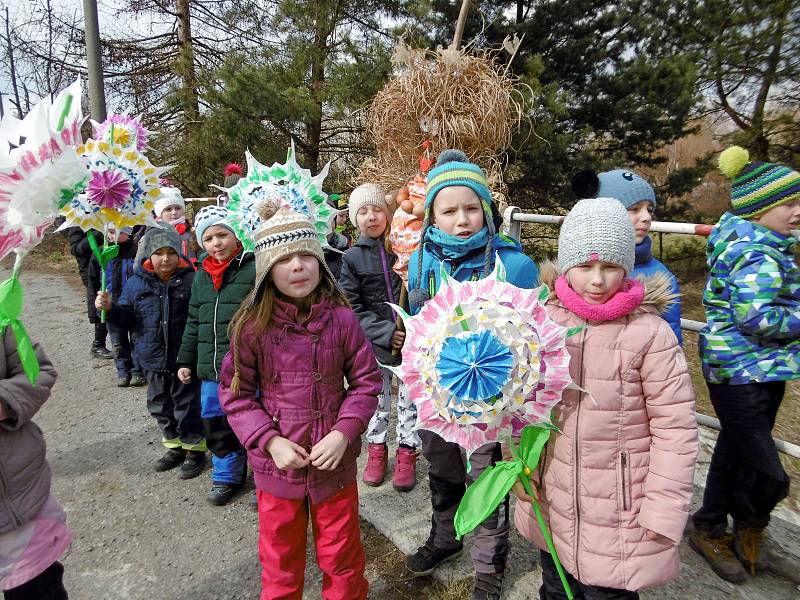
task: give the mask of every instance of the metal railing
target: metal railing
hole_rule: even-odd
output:
[[[566,216],[554,215],[537,215],[525,213],[517,206],[508,206],[503,215],[504,222],[503,226],[507,235],[519,240],[523,223],[532,223],[556,225],[560,226]],[[714,227],[706,224],[678,223],[654,221],[651,228],[651,232],[658,233],[672,233],[708,237]],[[778,451],[796,458],[800,458],[800,446],[777,438],[773,438]],[[721,430],[720,420],[697,412],[696,416],[698,424],[717,430]],[[681,318],[681,329],[688,331],[699,332],[707,324],[704,322]],[[793,231],[794,236],[798,237],[798,232]]]

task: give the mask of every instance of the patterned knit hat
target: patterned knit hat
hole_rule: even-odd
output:
[[[635,231],[626,210],[616,198],[597,198],[579,200],[566,217],[561,227],[558,242],[558,266],[560,274],[566,273],[570,268],[590,261],[597,260],[613,263],[622,266],[628,276],[633,269],[635,256]]]
[[[259,292],[271,269],[278,261],[294,253],[306,253],[314,255],[320,263],[320,276],[327,275],[332,282],[336,281],[327,266],[317,232],[312,223],[304,216],[287,208],[277,208],[269,203],[265,203],[258,208],[262,224],[255,237],[256,283],[250,306],[254,305]]]
[[[353,226],[357,228],[356,216],[361,207],[367,205],[374,205],[386,209],[388,216],[388,210],[385,191],[378,184],[370,183],[366,183],[359,186],[351,192],[348,204],[348,208],[349,218]]]
[[[148,259],[158,250],[162,248],[172,248],[180,257],[182,254],[182,244],[180,236],[174,228],[168,224],[155,226],[148,229],[140,241],[138,254],[136,255]]]
[[[202,247],[203,243],[203,235],[208,228],[215,225],[220,225],[230,230],[235,236],[235,232],[225,220],[230,214],[225,207],[213,205],[209,205],[204,207],[197,212],[194,217],[194,223],[197,243]]]
[[[732,146],[721,153],[719,157],[720,171],[733,181],[731,195],[732,212],[740,217],[749,218],[757,216],[774,207],[800,198],[800,173],[786,166],[765,162],[749,162],[749,152],[738,146]]]
[[[644,200],[649,201],[654,209],[656,208],[656,196],[653,188],[645,179],[630,171],[621,169],[617,169],[598,174],[599,185],[596,193],[597,197],[615,198],[621,202],[626,209]]]
[[[154,211],[158,219],[165,209],[171,206],[179,206],[185,209],[185,203],[183,198],[179,189],[174,187],[161,187],[159,190],[160,194],[158,198],[154,203]]]

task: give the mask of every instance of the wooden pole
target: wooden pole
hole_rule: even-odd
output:
[[[460,11],[453,40],[451,46],[457,50],[460,48],[465,27],[467,15],[471,4],[470,0],[463,0]]]

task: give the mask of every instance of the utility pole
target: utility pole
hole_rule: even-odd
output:
[[[102,71],[98,16],[96,0],[83,0],[85,41],[87,64],[88,86],[90,105],[90,112],[94,120],[102,123],[106,118],[106,104]]]

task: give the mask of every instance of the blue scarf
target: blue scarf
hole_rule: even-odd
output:
[[[426,233],[426,239],[430,241],[441,249],[444,256],[450,259],[457,259],[462,257],[469,252],[479,248],[484,248],[488,242],[488,229],[485,225],[480,231],[466,239],[448,234],[436,227],[429,227]]]
[[[651,247],[652,247],[652,239],[648,236],[646,236],[643,241],[635,246],[635,266],[643,265],[649,263],[653,258]]]

